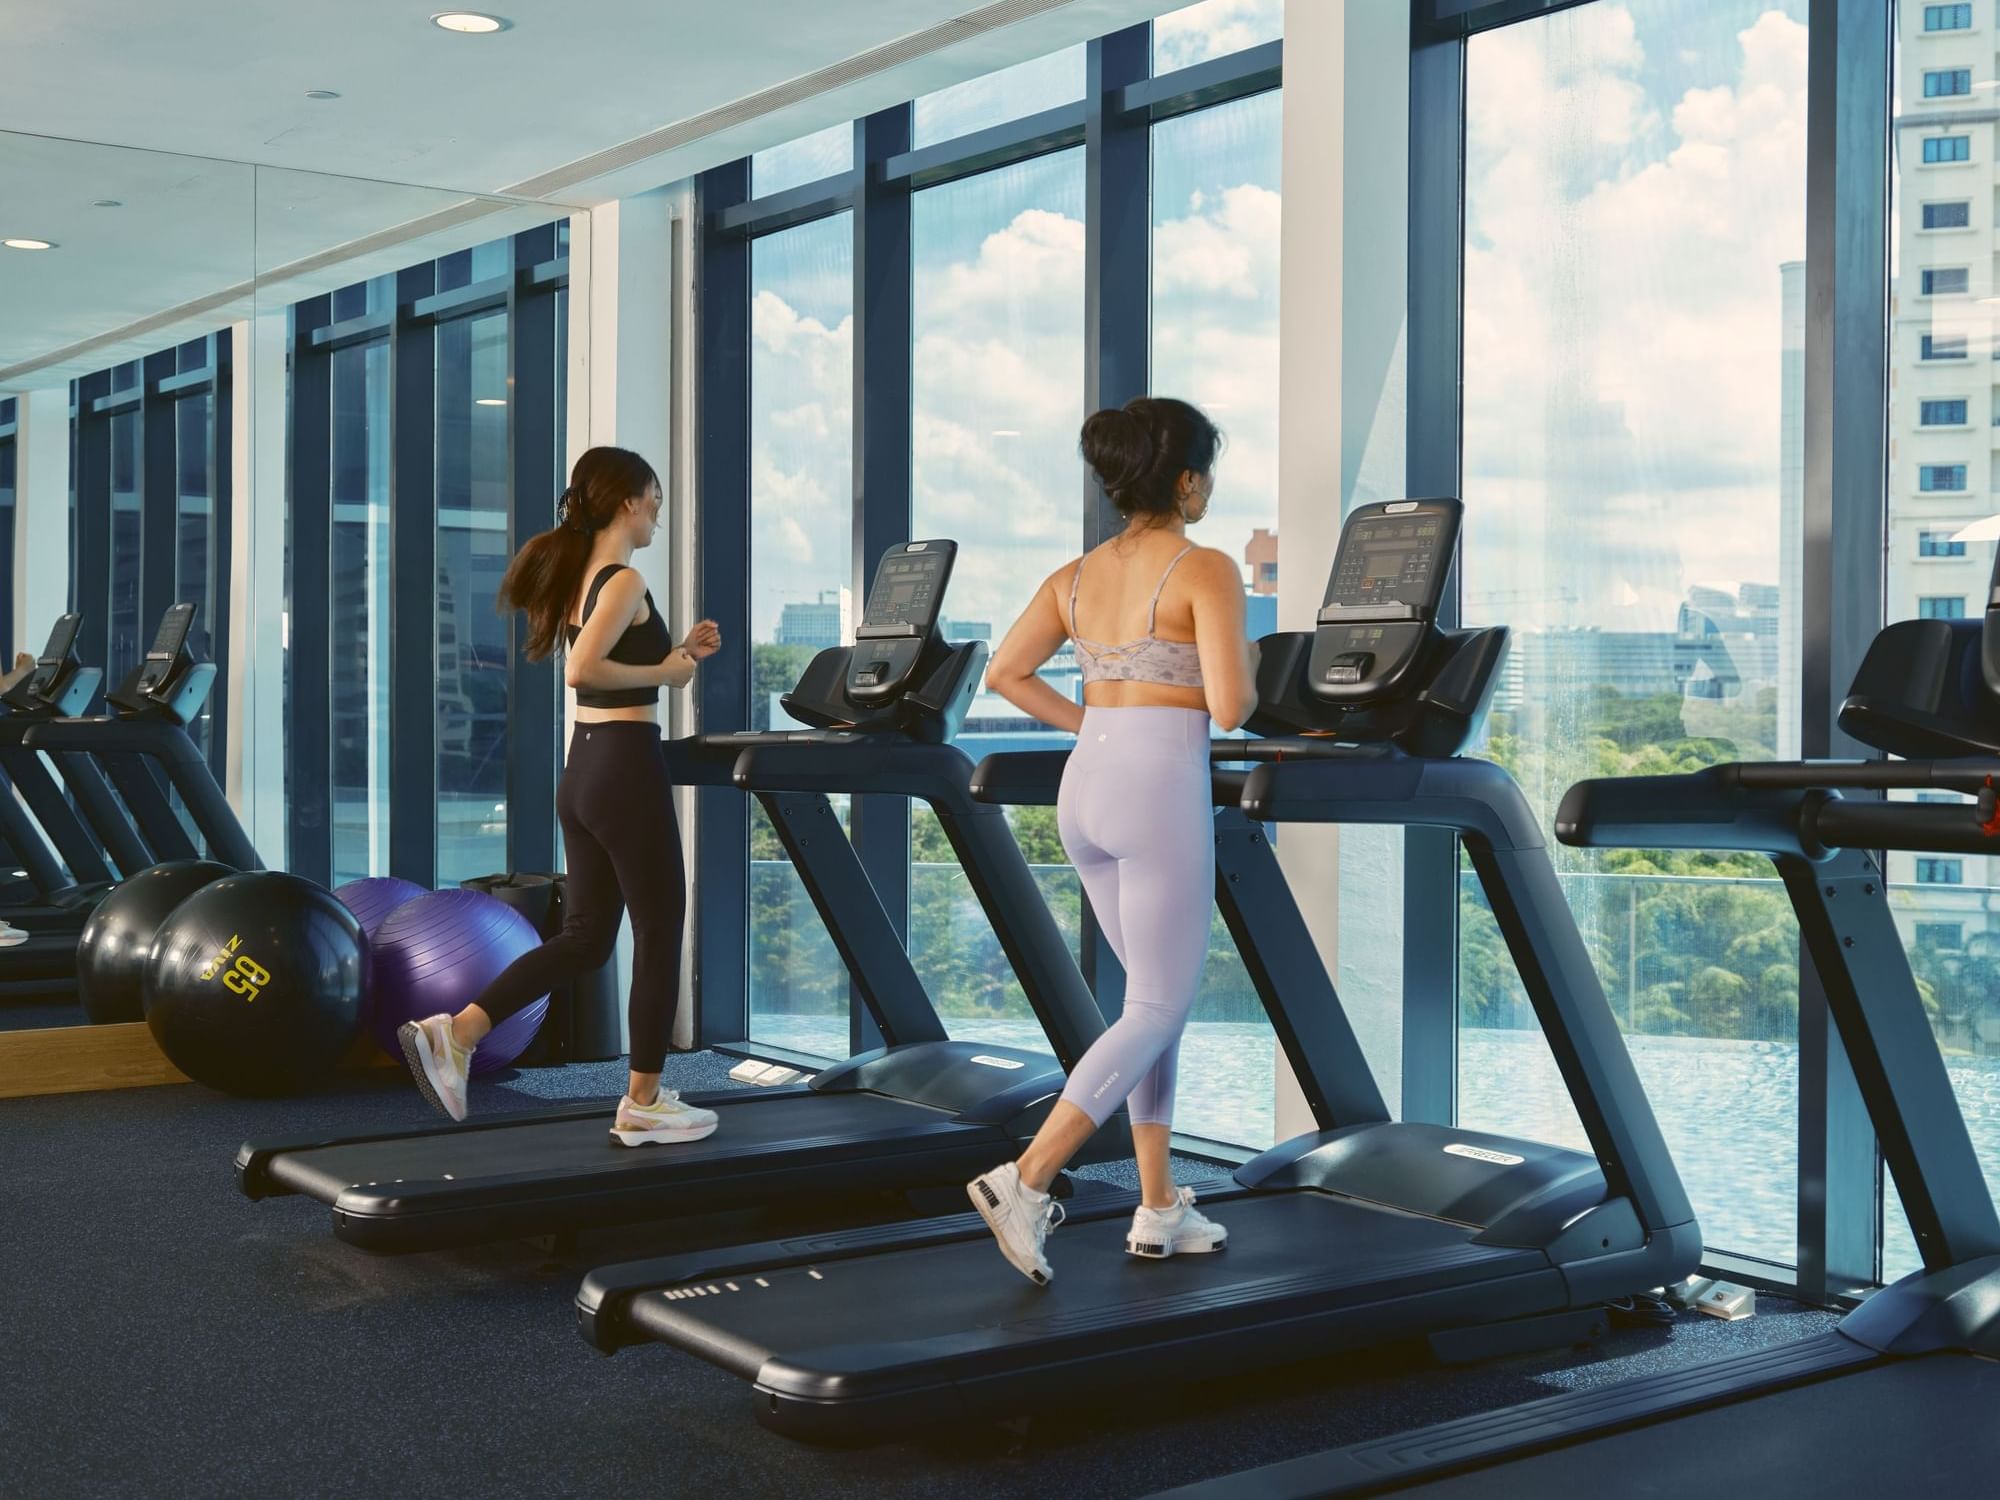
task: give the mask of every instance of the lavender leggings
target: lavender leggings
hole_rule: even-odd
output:
[[[1163,707],[1089,708],[1066,766],[1058,802],[1059,832],[1100,926],[1128,976],[1122,1015],[1085,1053],[1071,1073],[1062,1097],[1101,1125],[1129,1095],[1132,1124],[1171,1124],[1179,1042],[1200,984],[1207,951],[1213,898],[1214,832],[1209,759],[1209,715],[1199,710]]]

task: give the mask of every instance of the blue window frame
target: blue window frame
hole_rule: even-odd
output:
[[[1970,3],[1926,5],[1924,9],[1924,29],[1927,33],[1970,29],[1972,23],[1971,16],[1972,8]]]
[[[1967,466],[1963,464],[1942,464],[1938,465],[1920,465],[1919,470],[1919,489],[1923,492],[1961,492],[1967,489]]]
[[[1968,67],[1955,69],[1926,70],[1923,75],[1923,97],[1928,98],[1955,97],[1969,95],[1971,91],[1971,71]]]
[[[1953,620],[1965,618],[1965,599],[1961,596],[1924,596],[1919,599],[1919,617],[1923,619]]]
[[[1921,336],[1921,358],[1926,360],[1963,359],[1967,357],[1967,338],[1964,334],[1944,335],[1925,334]]]
[[[1963,884],[1963,860],[1954,858],[1920,857],[1915,862],[1917,883],[1924,884],[1957,885]]]
[[[1963,295],[1969,291],[1969,269],[1962,267],[1925,268],[1921,273],[1921,289],[1923,295]]]
[[[1965,162],[1970,160],[1970,135],[1951,135],[1927,138],[1923,142],[1922,160],[1926,164],[1939,164]]]
[[[1924,400],[1920,404],[1920,426],[1964,426],[1968,420],[1968,403],[1964,398],[1952,399]]]
[[[1947,533],[1924,531],[1919,533],[1918,556],[1936,558],[1964,557],[1966,553],[1965,542],[1952,540]]]
[[[1922,208],[1921,227],[1926,230],[1948,229],[1969,227],[1969,201],[1959,200],[1923,203]]]

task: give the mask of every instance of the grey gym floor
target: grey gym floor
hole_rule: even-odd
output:
[[[0,1493],[9,1496],[612,1495],[1123,1496],[1536,1397],[1816,1333],[1833,1318],[1763,1297],[1756,1319],[1728,1326],[1690,1314],[1671,1330],[1615,1331],[1603,1346],[1448,1370],[1406,1353],[1334,1359],[1165,1391],[1106,1391],[1101,1403],[999,1424],[915,1434],[904,1444],[853,1452],[804,1448],[757,1427],[743,1383],[679,1352],[653,1347],[602,1358],[575,1335],[570,1299],[588,1266],[691,1244],[663,1227],[601,1235],[564,1254],[532,1241],[402,1258],[369,1257],[334,1240],[322,1205],[292,1198],[251,1204],[235,1191],[230,1160],[245,1137],[353,1133],[429,1122],[412,1089],[387,1072],[299,1100],[248,1102],[187,1085],[0,1102]],[[623,1082],[615,1064],[517,1073],[475,1089],[474,1109],[494,1111],[614,1094]],[[684,1088],[719,1087],[729,1060],[699,1053],[669,1061],[669,1081]],[[763,1238],[776,1231],[749,1222],[709,1226],[719,1239]],[[1130,1165],[1089,1170],[1114,1179]],[[1190,1161],[1189,1176],[1220,1170]]]

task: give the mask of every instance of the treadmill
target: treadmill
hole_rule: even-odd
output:
[[[135,725],[162,718],[179,724],[197,712],[215,668],[176,669],[162,685],[184,700],[177,707],[151,695],[143,662],[109,698],[116,717],[102,721],[77,718],[96,695],[103,673],[77,663],[73,649],[82,617],[73,613],[59,617],[33,671],[0,698],[0,793],[10,789],[19,797],[0,795],[0,830],[23,861],[41,899],[34,905],[9,906],[4,915],[30,931],[28,942],[0,951],[0,994],[44,995],[74,992],[76,943],[89,914],[118,881],[165,858],[183,857],[189,843],[164,854],[150,849],[89,749],[41,742],[39,732],[101,722],[117,726],[109,732],[91,730],[90,746],[130,743]],[[208,798],[240,835],[240,827],[203,765]],[[170,819],[172,808],[151,782],[143,789]],[[52,763],[61,775],[61,787],[49,771]]]
[[[262,869],[262,862],[188,728],[209,696],[217,670],[215,663],[196,661],[188,644],[197,606],[182,602],[168,607],[142,660],[106,698],[107,716],[51,719],[29,726],[22,740],[27,749],[61,757],[84,754],[102,768],[137,827],[148,857],[146,863],[207,857],[241,870]],[[178,795],[195,829],[192,834],[171,801],[168,790]]]
[[[1459,501],[1444,498],[1368,505],[1348,517],[1316,632],[1264,641],[1257,728],[1290,733],[1218,746],[1215,759],[1261,761],[1245,780],[1240,809],[1251,820],[1447,826],[1463,838],[1595,1150],[1590,1155],[1513,1137],[1388,1119],[1356,1048],[1298,1044],[1316,1020],[1280,991],[1273,1026],[1318,1115],[1317,1128],[1259,1155],[1201,1201],[1232,1232],[1226,1254],[1143,1261],[1124,1253],[1131,1198],[1072,1208],[1052,1242],[1055,1280],[1039,1289],[1008,1268],[977,1217],[666,1258],[593,1272],[577,1295],[582,1334],[603,1352],[653,1340],[683,1348],[753,1382],[758,1420],[791,1436],[854,1442],[1150,1381],[1221,1374],[1414,1335],[1459,1358],[1589,1338],[1606,1300],[1683,1277],[1697,1265],[1702,1239],[1524,798],[1500,767],[1456,756],[1485,713],[1504,654],[1504,630],[1442,631],[1435,622],[1461,519]]]
[[[1944,1495],[1991,1492],[2000,1461],[2000,1224],[1889,905],[1881,849],[2000,855],[1994,788],[2000,777],[2000,565],[1982,633],[1982,621],[1909,620],[1886,626],[1869,648],[1838,718],[1846,733],[1901,760],[1725,764],[1678,776],[1589,780],[1569,790],[1557,814],[1557,836],[1572,846],[1754,851],[1774,859],[1917,1243],[1924,1267],[1869,1296],[1830,1333],[1650,1377],[1581,1390],[1278,1463],[1168,1492],[1177,1500],[1284,1500],[1390,1491],[1479,1497],[1601,1488],[1604,1474],[1645,1474],[1673,1493],[1903,1493],[1923,1487]],[[1871,800],[1898,788],[1970,793],[1977,805]]]
[[[949,743],[963,722],[985,661],[985,643],[946,644],[937,627],[957,544],[937,539],[894,547],[878,566],[854,645],[821,651],[782,703],[808,731],[697,735],[666,743],[676,783],[749,790],[764,803],[885,1044],[828,1067],[803,1084],[686,1096],[721,1115],[720,1129],[702,1142],[629,1150],[609,1139],[610,1101],[354,1139],[244,1144],[236,1160],[239,1186],[252,1199],[299,1192],[329,1204],[337,1237],[371,1251],[406,1251],[759,1205],[790,1195],[956,1186],[1020,1149],[1059,1097],[1067,1066],[1103,1031],[1103,1020],[998,808],[971,800],[969,757]],[[1054,1048],[1054,1056],[949,1038],[826,795],[832,790],[922,796],[935,810]],[[1098,1154],[1122,1154],[1130,1144],[1121,1122],[1098,1133]]]

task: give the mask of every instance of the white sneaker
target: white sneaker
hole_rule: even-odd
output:
[[[628,1096],[621,1098],[610,1134],[626,1146],[634,1147],[651,1142],[682,1143],[699,1140],[713,1134],[719,1123],[717,1113],[682,1102],[676,1091],[661,1088],[654,1104],[641,1106]]]
[[[1149,1258],[1165,1258],[1182,1253],[1204,1253],[1223,1250],[1227,1243],[1227,1230],[1194,1209],[1195,1194],[1192,1188],[1182,1187],[1177,1192],[1175,1205],[1167,1209],[1154,1209],[1142,1205],[1135,1213],[1126,1246],[1129,1254]]]
[[[0,919],[0,948],[10,948],[28,942],[30,935],[26,930],[14,926],[9,922]]]
[[[1016,1164],[1008,1163],[972,1180],[967,1189],[969,1198],[996,1238],[1003,1256],[1018,1270],[1038,1285],[1048,1286],[1053,1274],[1043,1250],[1047,1234],[1063,1222],[1064,1210],[1047,1192],[1037,1193],[1024,1186]]]
[[[467,1117],[467,1082],[473,1049],[461,1047],[452,1036],[450,1015],[438,1014],[419,1021],[406,1022],[397,1030],[402,1052],[420,1091],[431,1104],[457,1122]]]

